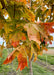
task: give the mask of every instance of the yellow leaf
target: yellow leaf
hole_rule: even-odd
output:
[[[0,45],[0,57],[2,57],[2,53],[4,46],[4,41],[2,45]]]

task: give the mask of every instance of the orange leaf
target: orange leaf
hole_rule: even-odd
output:
[[[54,22],[49,22],[45,23],[41,23],[41,25],[44,25],[45,29],[47,32],[48,34],[48,32],[53,33],[54,33],[54,30],[52,26],[54,26]]]
[[[25,36],[24,36],[22,36],[22,40],[24,40],[25,42],[26,38]]]
[[[44,46],[45,51],[47,51],[49,50],[45,47]]]
[[[25,5],[27,3],[26,0],[15,0],[13,1],[19,2],[23,2]]]
[[[3,64],[7,64],[12,62],[14,60],[15,56],[19,55],[18,54],[18,50],[14,50],[13,52],[9,54],[9,55],[6,59]]]
[[[12,55],[9,59],[8,56],[6,60],[5,60],[3,64],[7,64],[12,62],[13,61],[15,57],[13,56]]]
[[[21,49],[24,49],[20,47],[22,46],[18,47],[7,57],[7,58],[4,62],[3,64],[7,64],[12,62],[16,56],[18,60],[19,65],[18,63],[18,66],[17,71],[20,67],[20,71],[21,70],[25,68],[26,65],[27,67],[27,58],[25,54],[25,53],[22,52]],[[20,50],[19,51],[19,49],[20,49]],[[20,53],[20,51],[21,51],[21,52]]]
[[[51,44],[52,44],[51,40],[50,43]]]
[[[17,47],[19,45],[19,41],[14,41],[16,42],[12,41],[11,45],[14,47]]]
[[[26,68],[28,66],[27,63],[27,58],[25,57],[23,57],[22,53],[20,53],[17,58],[19,63],[18,66],[17,71],[20,67],[20,70],[24,69],[26,65]]]
[[[41,25],[51,26],[54,25],[54,22],[49,22],[45,23],[41,23]]]

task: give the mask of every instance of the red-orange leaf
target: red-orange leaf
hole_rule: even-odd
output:
[[[45,23],[41,23],[41,25],[44,25],[44,27],[48,34],[49,33],[54,33],[54,30],[52,26],[54,26],[54,22],[49,22]]]
[[[20,70],[24,69],[26,65],[27,68],[27,58],[25,57],[23,57],[22,53],[20,53],[17,58],[18,58],[18,62],[19,62],[17,70],[20,68]]]
[[[3,64],[7,64],[12,62],[13,61],[15,57],[13,56],[12,55],[9,59],[8,56],[6,60],[5,60]]]
[[[3,64],[7,64],[12,62],[17,55],[18,57],[18,50],[14,50],[13,52],[9,54],[9,55],[6,59]]]
[[[41,23],[41,25],[51,26],[54,25],[54,22],[49,22],[45,23]]]
[[[14,41],[16,42],[12,41],[11,45],[14,47],[17,47],[19,45],[19,41]]]
[[[21,70],[25,68],[26,65],[27,67],[27,58],[25,54],[26,53],[21,52],[21,48],[23,51],[23,48],[17,47],[7,58],[4,62],[3,64],[7,64],[12,62],[16,56],[18,60],[19,65],[18,63],[18,66],[17,71],[20,67],[20,71]],[[20,50],[19,51],[19,49],[20,49]]]
[[[25,42],[26,38],[25,36],[24,36],[22,36],[22,40],[24,40]]]

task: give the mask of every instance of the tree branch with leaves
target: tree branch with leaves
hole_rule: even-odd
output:
[[[30,62],[31,62],[33,58],[33,61],[36,61],[37,60],[37,56],[40,55],[44,54],[43,53],[43,50],[46,50],[47,52],[48,41],[51,45],[52,44],[53,38],[50,34],[50,33],[54,33],[54,29],[53,28],[54,24],[53,15],[52,16],[52,20],[51,18],[49,23],[48,21],[49,21],[48,17],[50,14],[50,17],[52,12],[53,14],[54,10],[50,9],[50,7],[52,2],[52,6],[53,5],[53,1],[51,1],[51,3],[50,2],[50,0],[48,2],[44,0],[45,1],[41,0],[42,1],[38,0],[35,1],[31,0],[27,0],[29,1],[23,0],[0,0],[0,35],[6,42],[6,46],[7,48],[11,48],[13,47],[14,49],[4,62],[3,64],[7,64],[12,62],[15,58],[16,56],[18,61],[18,66],[17,71],[18,69],[22,70],[26,67],[28,67],[27,60],[28,57],[29,61]],[[2,54],[2,50],[4,47],[3,45],[0,50],[0,58]],[[38,23],[37,20],[39,16],[40,21]],[[30,71],[32,71],[32,70],[30,67]],[[47,5],[47,8],[44,6]],[[32,2],[32,7],[31,5]],[[31,6],[31,10],[30,8]],[[30,66],[31,67],[31,63]],[[32,75],[31,73],[30,75]]]

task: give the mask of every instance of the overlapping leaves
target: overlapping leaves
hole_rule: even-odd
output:
[[[0,34],[3,39],[5,39],[7,48],[9,48],[14,47],[15,49],[16,50],[12,50],[14,51],[10,54],[9,55],[6,60],[5,60],[3,64],[7,64],[12,62],[15,58],[16,56],[18,60],[18,66],[17,70],[19,69],[21,70],[25,68],[25,65],[27,68],[27,57],[29,58],[29,62],[31,60],[33,55],[34,55],[34,61],[36,61],[38,55],[42,55],[44,49],[45,50],[47,51],[47,44],[48,46],[47,42],[50,42],[50,44],[53,39],[53,37],[49,35],[51,34],[49,33],[54,33],[54,28],[53,30],[54,22],[50,22],[42,23],[43,22],[38,23],[34,23],[36,17],[37,20],[37,17],[40,17],[42,22],[42,17],[44,21],[45,16],[44,13],[45,15],[45,11],[48,17],[48,14],[46,10],[48,9],[44,8],[43,10],[44,5],[45,5],[43,1],[43,0],[40,1],[40,0],[36,0],[37,5],[34,4],[35,9],[34,10],[37,12],[32,13],[34,12],[30,11],[33,9],[31,8],[31,10],[25,5],[27,4],[26,0],[19,0],[21,1],[13,0],[8,0],[6,4],[6,0],[4,1],[5,0],[1,1],[0,0],[2,7],[0,9]],[[0,52],[0,56],[2,56],[2,50],[3,46],[2,44]],[[8,18],[6,20],[5,18],[8,14]],[[51,13],[51,9],[49,13],[50,15]],[[36,7],[38,7],[37,10],[36,9]],[[41,5],[41,2],[43,3]],[[31,0],[27,0],[29,1]],[[37,2],[39,1],[39,3]],[[35,13],[35,15],[33,14]],[[44,14],[44,18],[43,16]],[[39,5],[40,4],[40,7]]]

